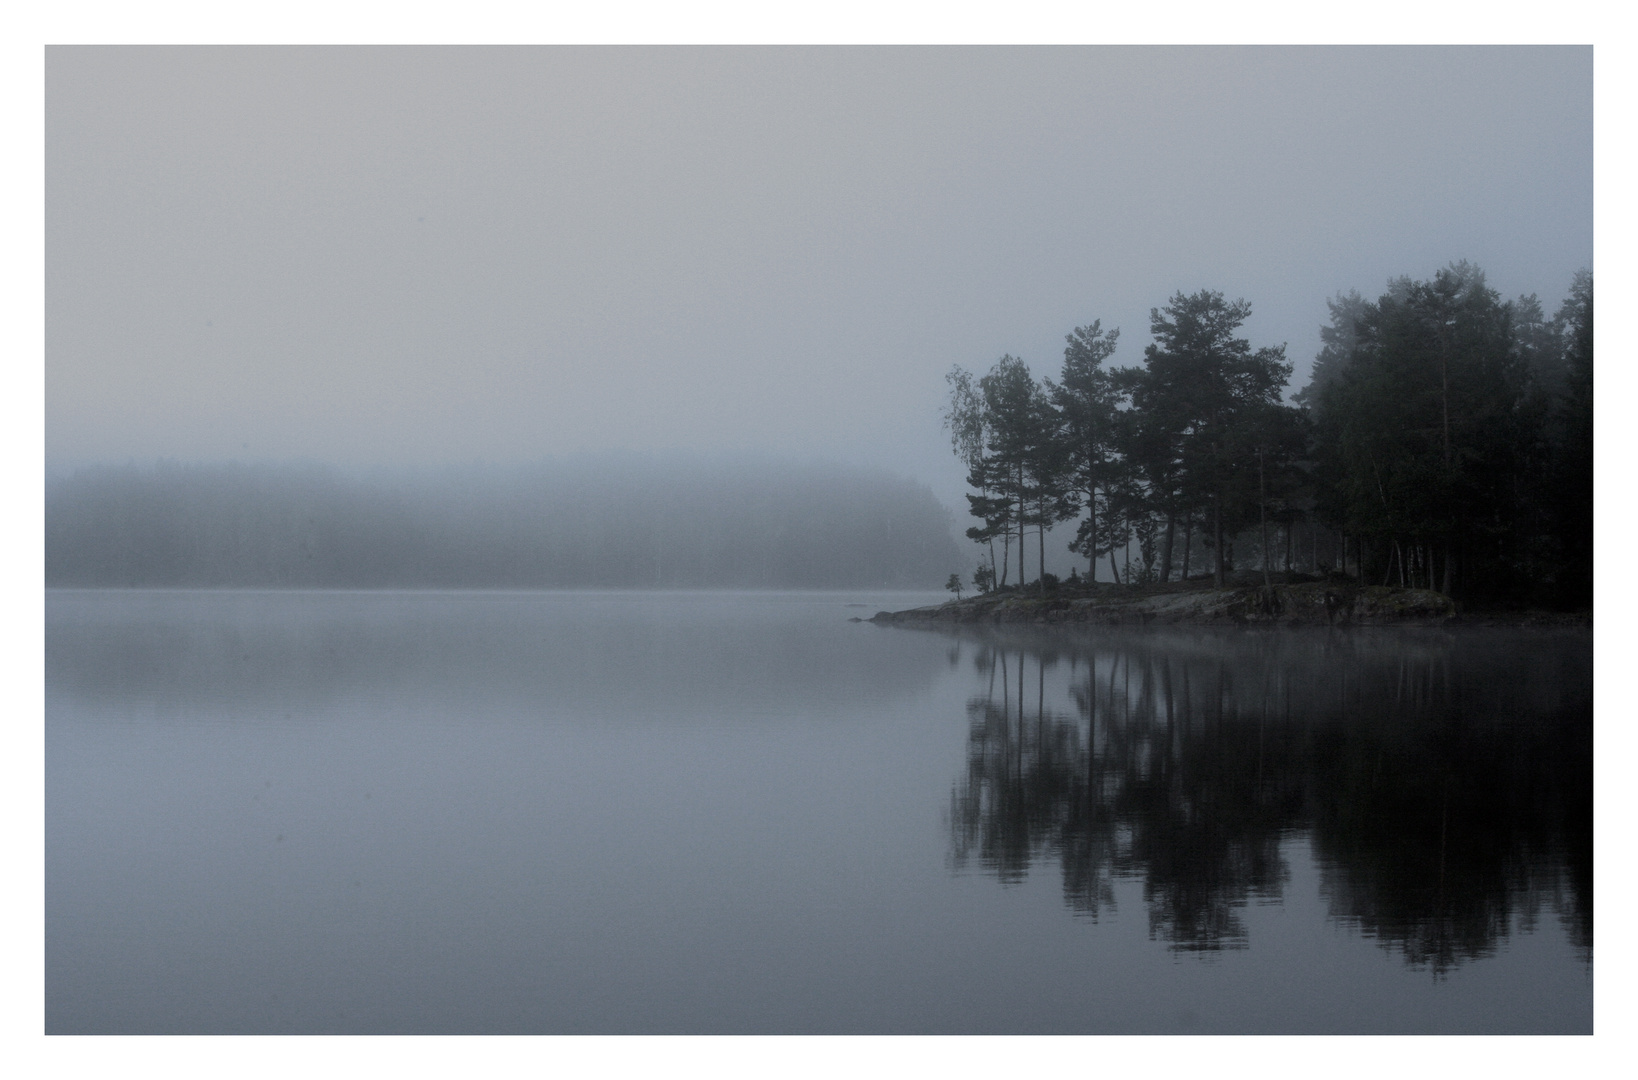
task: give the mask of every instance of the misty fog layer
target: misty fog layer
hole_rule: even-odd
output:
[[[925,486],[878,470],[726,458],[599,455],[555,460],[526,468],[489,468],[352,476],[320,465],[161,465],[86,468],[48,485],[46,500],[46,583],[71,587],[566,588],[741,588],[938,587],[958,562],[948,512]]]
[[[211,723],[225,714],[255,721],[330,716],[361,700],[376,700],[392,715],[530,716],[546,701],[598,724],[650,722],[659,701],[666,717],[698,719],[748,707],[806,716],[924,694],[942,657],[925,650],[908,654],[882,649],[880,637],[838,633],[848,600],[903,604],[927,601],[927,593],[848,594],[678,592],[665,594],[663,609],[646,593],[212,591],[159,589],[139,592],[65,591],[50,595],[46,637],[47,671],[55,708],[97,716],[131,711],[170,722]],[[792,625],[787,611],[799,598],[830,605],[818,626]],[[670,632],[664,611],[683,613],[693,633]],[[746,671],[779,671],[777,686],[736,676]],[[608,674],[609,657],[623,657],[618,677]]]
[[[1287,343],[1297,386],[1320,347],[1328,296],[1462,258],[1483,266],[1504,296],[1545,288],[1544,305],[1593,257],[1593,56],[1591,47],[1241,48],[659,48],[61,47],[45,53],[46,459],[64,466],[135,459],[316,458],[349,466],[476,459],[513,462],[588,449],[755,449],[872,464],[923,478],[947,504],[961,506],[962,475],[935,423],[945,370],[1014,353],[1038,367],[1060,353],[1064,331],[1097,318],[1135,338],[1164,297],[1209,287],[1258,305],[1246,331],[1260,344]]]

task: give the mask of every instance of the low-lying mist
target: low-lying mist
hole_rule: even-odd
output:
[[[924,485],[879,470],[735,458],[610,454],[553,459],[535,465],[353,474],[328,466],[301,464],[159,464],[87,467],[46,484],[45,583],[58,587],[533,588],[937,588],[959,563],[949,513]]]

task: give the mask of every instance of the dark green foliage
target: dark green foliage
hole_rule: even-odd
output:
[[[1018,581],[1025,581],[1024,558],[1026,529],[1032,525],[1043,531],[1077,512],[1072,476],[1073,464],[1061,434],[1061,423],[1043,388],[1036,385],[1024,361],[1006,354],[975,384],[971,374],[957,367],[947,377],[952,393],[944,422],[952,434],[952,447],[969,468],[968,483],[978,491],[967,496],[971,515],[984,523],[967,529],[968,538],[989,545],[993,561],[995,539],[1003,540],[997,579],[1001,586],[1008,581],[1007,556],[1015,540],[1018,546]]]
[[[982,543],[1002,539],[999,583],[1007,582],[1006,557],[1017,540],[1021,583],[1025,531],[1080,516],[1071,550],[1086,556],[1093,571],[1104,552],[1114,581],[1164,582],[1187,569],[1194,534],[1213,559],[1212,578],[1221,585],[1233,569],[1233,551],[1255,552],[1265,583],[1293,565],[1445,591],[1468,602],[1590,604],[1592,592],[1592,278],[1579,273],[1561,310],[1549,321],[1534,294],[1505,303],[1465,261],[1440,270],[1431,280],[1396,279],[1375,302],[1353,292],[1333,298],[1310,382],[1288,406],[1281,399],[1292,370],[1281,347],[1256,348],[1236,333],[1252,309],[1217,292],[1180,293],[1150,314],[1153,338],[1141,368],[1105,369],[1119,336],[1096,321],[1069,334],[1060,381],[1035,386],[1023,361],[1006,355],[980,380],[956,368],[946,421],[977,494],[967,496],[981,525],[967,534]]]
[[[1145,351],[1145,369],[1127,374],[1133,409],[1132,459],[1147,481],[1151,508],[1158,513],[1199,512],[1209,521],[1215,555],[1214,579],[1221,585],[1224,573],[1224,538],[1259,520],[1264,475],[1269,458],[1282,466],[1293,457],[1294,443],[1289,434],[1297,422],[1280,398],[1292,371],[1281,346],[1253,350],[1248,340],[1234,335],[1252,310],[1247,301],[1228,302],[1220,292],[1202,291],[1192,295],[1176,294],[1165,308],[1151,311],[1151,330],[1155,340]],[[1259,451],[1265,460],[1262,472],[1258,468]]]
[[[994,569],[981,561],[975,568],[972,575],[972,583],[975,590],[981,593],[987,593],[994,587],[995,579]]]
[[[1533,295],[1508,304],[1486,285],[1481,270],[1458,262],[1425,281],[1398,278],[1374,304],[1352,299],[1332,306],[1334,324],[1305,398],[1315,422],[1319,514],[1329,525],[1366,542],[1368,574],[1412,578],[1469,600],[1576,600],[1590,595],[1590,452],[1574,460],[1570,447],[1576,383],[1569,360],[1578,310],[1574,294],[1555,324],[1547,324]],[[1590,421],[1590,276],[1586,278],[1585,414]],[[1558,492],[1579,490],[1584,486],[1587,498],[1573,510]]]
[[[1124,396],[1112,373],[1101,367],[1118,346],[1119,330],[1102,331],[1100,319],[1067,335],[1060,383],[1046,382],[1047,391],[1057,412],[1064,467],[1061,474],[1066,508],[1083,500],[1089,516],[1082,521],[1070,549],[1086,556],[1093,567],[1100,553],[1124,543],[1110,509],[1111,487],[1122,479],[1122,431],[1119,408]]]
[[[1580,606],[1590,606],[1593,593],[1593,472],[1594,468],[1593,417],[1593,280],[1590,272],[1578,272],[1568,297],[1555,318],[1563,345],[1563,392],[1554,404],[1553,420],[1560,438],[1554,443],[1550,468],[1553,495],[1549,504],[1562,561],[1560,593],[1567,602]]]

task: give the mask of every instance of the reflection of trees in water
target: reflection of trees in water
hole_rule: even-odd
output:
[[[969,702],[969,763],[951,798],[953,857],[958,867],[974,861],[1006,882],[1021,881],[1034,862],[1057,861],[1068,905],[1093,917],[1112,905],[1115,877],[1141,877],[1153,934],[1186,951],[1245,947],[1239,909],[1252,900],[1280,897],[1287,874],[1279,844],[1295,831],[1310,834],[1332,915],[1436,971],[1492,951],[1516,921],[1528,927],[1544,908],[1559,912],[1582,949],[1591,949],[1591,645],[1586,635],[1430,634],[1411,636],[1256,634],[1057,639],[989,636],[970,643],[983,690]]]
[[[1577,947],[1591,950],[1591,703],[1590,642],[1519,642],[1516,649],[1463,649],[1460,642],[1429,658],[1382,658],[1330,690],[1313,757],[1312,827],[1333,912],[1436,972],[1493,950],[1515,921],[1530,927],[1545,907],[1560,913]]]

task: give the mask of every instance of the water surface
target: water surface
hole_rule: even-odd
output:
[[[982,632],[958,636],[847,621],[940,598],[905,594],[160,592],[54,590],[46,601],[46,1005],[50,1032],[1567,1032],[1592,1030],[1591,635],[1586,631]]]

